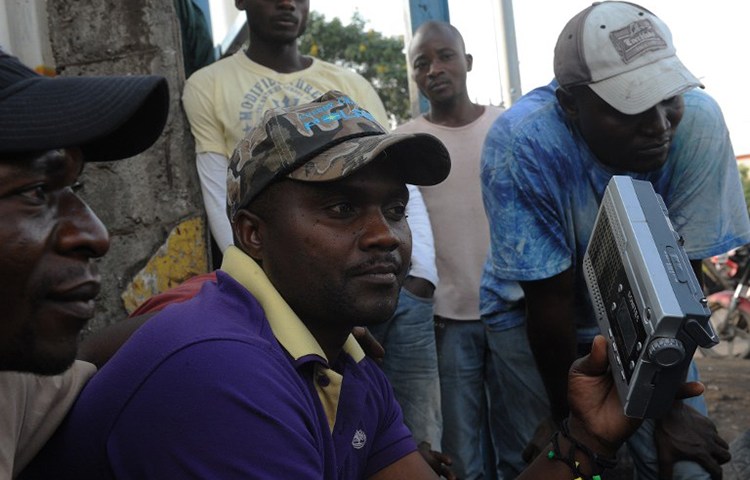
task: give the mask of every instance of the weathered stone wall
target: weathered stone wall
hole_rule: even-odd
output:
[[[121,295],[134,281],[144,267],[155,258],[160,257],[148,275],[169,277],[167,282],[144,281],[134,282],[152,289],[179,281],[184,277],[206,268],[205,221],[194,159],[194,145],[180,102],[180,96],[184,82],[179,26],[171,0],[47,0],[50,41],[58,74],[64,76],[122,74],[158,74],[166,77],[170,85],[171,105],[168,123],[162,136],[150,150],[125,161],[87,165],[82,179],[84,183],[82,194],[109,229],[111,236],[111,248],[107,256],[99,261],[103,282],[96,318],[89,324],[92,329],[120,320],[127,314]],[[167,242],[176,235],[184,236],[180,242]],[[191,228],[178,228],[187,221]],[[190,241],[184,242],[186,230]]]

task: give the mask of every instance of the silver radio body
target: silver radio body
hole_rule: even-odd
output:
[[[710,314],[701,288],[682,245],[682,239],[672,226],[663,200],[654,191],[650,182],[635,180],[627,176],[613,176],[605,191],[583,262],[585,278],[601,332],[607,338],[610,364],[618,392],[627,416],[642,418],[658,418],[667,413],[673,403],[678,388],[685,380],[688,368],[697,346],[708,348],[718,344],[718,338],[709,321]]]

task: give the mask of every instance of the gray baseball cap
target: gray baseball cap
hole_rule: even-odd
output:
[[[632,3],[617,1],[595,2],[569,21],[559,36],[554,53],[554,74],[559,84],[564,87],[587,85],[601,98],[616,110],[626,114],[636,114],[647,110],[662,101],[701,85],[700,81],[684,66],[677,56],[670,31],[666,24],[647,9]]]

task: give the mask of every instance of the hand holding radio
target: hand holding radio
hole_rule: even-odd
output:
[[[570,370],[568,384],[568,399],[570,407],[569,423],[572,436],[596,453],[613,458],[624,441],[640,426],[642,420],[625,415],[614,381],[608,366],[607,343],[604,337],[599,335],[594,340],[590,354],[575,361]]]

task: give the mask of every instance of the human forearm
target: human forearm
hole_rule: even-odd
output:
[[[571,324],[566,325],[559,316],[551,312],[546,313],[530,314],[527,320],[529,342],[541,377],[546,389],[550,404],[552,418],[557,423],[567,416],[568,410],[567,393],[567,373],[570,366],[575,359],[575,331]],[[556,323],[543,321],[542,317],[548,318],[551,314],[561,321]]]
[[[89,335],[82,341],[79,347],[77,358],[92,363],[100,368],[104,365],[143,323],[156,313],[148,313],[137,317],[127,318],[96,332]]]
[[[413,452],[405,456],[371,476],[367,480],[438,480],[437,475],[426,462],[420,453]]]
[[[546,445],[533,463],[519,478],[568,479],[578,477],[573,472],[576,461],[578,470],[590,477],[601,473],[604,468],[611,468],[617,451],[622,444],[635,430],[640,424],[640,420],[625,416],[609,370],[606,349],[606,340],[599,335],[592,345],[591,354],[575,361],[568,374],[570,411],[567,422],[562,430],[553,437],[553,441]],[[566,463],[566,459],[572,460]]]
[[[522,283],[527,304],[527,332],[531,349],[548,395],[553,420],[558,423],[568,415],[567,388],[568,371],[576,356],[576,335],[574,323],[573,306],[574,291],[572,270],[568,270],[554,277],[538,281]]]
[[[602,415],[608,424],[606,429],[592,434],[592,423],[574,414],[567,417],[559,430],[555,432],[545,449],[535,459],[519,478],[543,478],[553,480],[557,479],[584,478],[600,479],[603,472],[616,466],[616,453],[639,421],[633,420],[617,421],[624,416],[620,413]]]
[[[200,181],[203,200],[211,234],[222,252],[229,246],[233,244],[232,228],[226,213],[226,174],[228,159],[220,154],[212,152],[204,152],[196,155],[196,165]]]
[[[410,196],[406,209],[408,224],[412,233],[412,246],[411,267],[408,275],[413,277],[423,279],[430,283],[433,289],[437,286],[438,279],[435,255],[434,239],[428,212],[422,196],[418,188],[412,185],[407,185]],[[410,288],[406,288],[413,293],[417,293]]]
[[[568,479],[572,476],[578,478],[600,478],[604,470],[616,466],[616,453],[638,421],[617,422],[624,417],[620,411],[611,415],[607,413],[602,414],[607,425],[605,429],[598,431],[595,425],[578,415],[572,413],[563,421],[546,446],[519,478],[531,478]],[[613,403],[611,399],[607,400],[606,395],[600,399],[605,402]],[[605,369],[604,375],[609,375]]]
[[[569,480],[574,477],[578,477],[578,475],[574,475],[571,467],[564,459],[569,458],[578,463],[578,471],[586,475],[590,478],[601,473],[602,469],[597,463],[582,450],[574,449],[572,456],[570,455],[572,443],[566,438],[558,433],[556,436],[557,445],[552,442],[548,443],[544,451],[519,475],[518,479],[537,479],[542,478],[550,480]],[[614,453],[610,456],[614,459]]]

